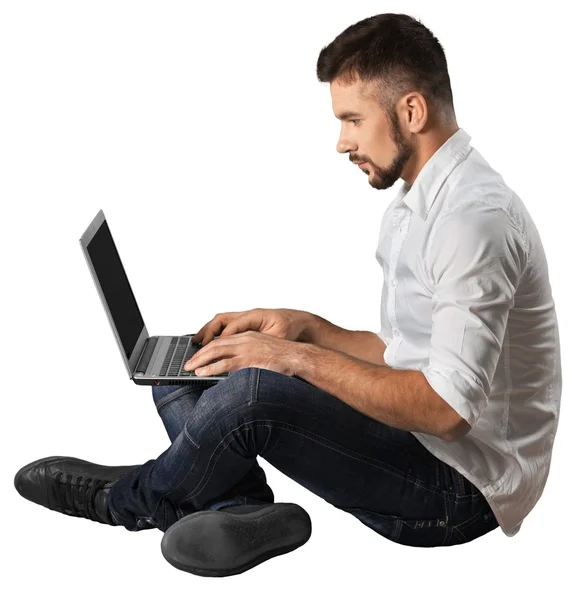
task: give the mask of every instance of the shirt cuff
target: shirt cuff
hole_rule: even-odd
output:
[[[453,370],[445,374],[430,366],[421,369],[421,371],[434,391],[438,394],[472,427],[487,404],[488,399],[481,385],[476,379],[458,371]]]

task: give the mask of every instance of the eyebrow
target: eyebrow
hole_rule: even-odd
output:
[[[337,119],[341,120],[345,120],[350,118],[353,117],[359,117],[363,116],[359,113],[351,111],[347,111],[342,113],[337,116]]]

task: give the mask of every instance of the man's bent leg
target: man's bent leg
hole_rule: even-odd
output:
[[[190,416],[195,407],[205,388],[187,385],[174,385],[154,386],[151,388],[155,407],[162,421],[171,442],[173,442],[183,428],[184,424]]]
[[[258,455],[294,480],[335,506],[351,513],[364,523],[391,540],[412,545],[441,545],[454,543],[454,527],[488,509],[481,495],[468,481],[428,452],[411,433],[391,428],[360,413],[342,401],[306,382],[268,370],[249,368],[234,373],[219,385],[205,391],[171,447],[156,460],[150,461],[121,480],[110,491],[110,507],[119,523],[130,529],[140,529],[143,517],[164,531],[180,517],[180,511],[199,510],[230,488],[251,466]]]
[[[204,502],[186,502],[178,504],[165,497],[174,489],[179,493],[180,478],[192,468],[197,459],[198,448],[189,444],[186,424],[192,420],[203,397],[210,392],[221,399],[221,404],[227,403],[229,396],[240,398],[247,392],[240,376],[243,372],[239,371],[216,385],[202,391],[189,389],[190,386],[164,386],[168,394],[164,397],[163,391],[153,392],[156,405],[173,443],[156,461],[150,460],[123,479],[113,494],[108,495],[108,506],[116,523],[121,524],[131,531],[156,527],[164,531],[173,523],[187,514],[206,509],[215,509],[230,505],[250,503],[274,503],[273,492],[267,484],[264,472],[253,457],[241,471],[228,471],[227,478],[229,485],[221,487],[220,492]],[[198,422],[212,422],[212,410],[198,418]],[[231,382],[235,379],[239,384],[232,387],[238,392],[233,394]],[[246,375],[251,370],[245,369]],[[217,405],[217,400],[211,400]]]
[[[192,415],[198,401],[205,391],[223,382],[209,386],[204,386],[197,384],[162,386],[152,386],[152,394],[156,408],[172,443],[183,430],[185,424]],[[221,496],[213,499],[210,508],[215,509],[226,506],[251,503],[256,501],[274,503],[274,493],[267,483],[264,471],[255,460],[251,467],[235,485]],[[179,514],[180,518],[186,513]]]

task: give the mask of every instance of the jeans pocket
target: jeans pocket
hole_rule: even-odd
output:
[[[453,527],[453,535],[452,544],[459,544],[466,543],[480,537],[498,527],[499,525],[493,512],[489,506],[485,506],[473,516],[458,525]]]
[[[389,540],[404,545],[419,547],[430,547],[443,545],[446,539],[448,522],[446,517],[431,519],[404,519],[398,516],[382,514],[362,509],[346,509],[342,509],[352,514],[364,524]]]
[[[358,508],[344,508],[340,507],[343,511],[350,513],[365,525],[389,540],[397,542],[401,532],[402,523],[400,519],[393,515],[385,515]]]

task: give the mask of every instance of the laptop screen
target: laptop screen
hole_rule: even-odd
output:
[[[87,246],[87,251],[89,255],[104,296],[128,360],[144,327],[144,323],[111,234],[105,219]]]

